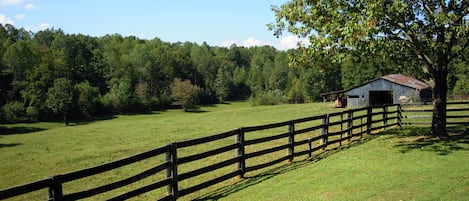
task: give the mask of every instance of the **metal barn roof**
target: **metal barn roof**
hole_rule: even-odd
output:
[[[412,88],[420,90],[428,88],[430,88],[430,86],[424,82],[419,80],[415,78],[400,74],[391,74],[378,78],[374,79],[357,86],[347,89],[325,93],[320,94],[320,96],[325,96],[344,93],[353,89],[363,86],[380,79],[384,79],[393,83]]]
[[[390,74],[392,75],[387,75],[382,77],[382,78],[394,83],[406,86],[417,89],[422,90],[420,89],[425,89],[430,87],[429,85],[415,78],[410,77],[400,74]]]

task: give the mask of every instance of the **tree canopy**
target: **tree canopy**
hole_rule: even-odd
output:
[[[241,99],[251,99],[253,105],[287,103],[299,103],[320,100],[319,94],[342,89],[391,73],[402,73],[421,78],[425,78],[421,72],[415,70],[419,64],[411,60],[405,65],[393,63],[397,54],[385,57],[369,53],[354,51],[351,45],[341,51],[326,53],[343,54],[342,62],[334,62],[335,57],[314,54],[306,47],[281,52],[270,46],[252,47],[241,47],[234,45],[227,47],[219,47],[187,42],[168,43],[156,38],[150,40],[116,34],[95,37],[79,34],[67,34],[60,29],[48,29],[34,33],[9,25],[0,25],[0,122],[13,122],[47,120],[59,120],[64,118],[63,110],[54,107],[59,104],[50,105],[56,91],[63,91],[55,84],[59,78],[67,80],[72,106],[66,110],[68,119],[92,118],[97,116],[130,112],[146,112],[165,108],[178,103],[172,96],[171,85],[176,78],[188,81],[200,89],[196,101],[205,104]],[[468,93],[465,87],[469,79],[466,75],[467,69],[467,57],[457,57],[448,74],[455,80],[448,85],[451,92]],[[385,52],[377,47],[375,52]],[[69,100],[60,99],[68,104]]]

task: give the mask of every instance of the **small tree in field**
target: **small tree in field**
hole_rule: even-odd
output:
[[[198,96],[200,91],[200,87],[191,84],[190,80],[182,80],[179,78],[175,78],[172,83],[171,86],[171,90],[172,96],[176,101],[179,104],[183,107],[184,111],[188,111],[188,109],[198,102]]]
[[[59,78],[54,81],[54,85],[48,90],[47,95],[46,106],[50,109],[55,113],[63,116],[66,126],[69,122],[68,116],[73,105],[73,96],[74,88],[70,80],[63,78]]]

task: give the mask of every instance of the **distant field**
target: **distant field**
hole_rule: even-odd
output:
[[[1,163],[0,168],[0,189],[6,188],[45,178],[57,174],[64,173],[97,165],[146,151],[173,142],[215,134],[245,126],[252,126],[278,122],[321,114],[328,111],[339,111],[322,103],[253,107],[247,102],[231,102],[233,103],[206,106],[202,106],[199,111],[191,113],[185,113],[180,110],[167,110],[150,114],[128,115],[118,115],[110,119],[78,124],[66,127],[61,123],[44,123],[0,125],[0,159]],[[117,171],[108,177],[117,177],[121,174],[128,174],[134,170],[123,170],[123,173]],[[80,185],[87,185],[81,183],[76,186],[70,187],[81,189]]]
[[[469,131],[463,127],[451,130],[455,138],[448,142],[441,142],[436,139],[421,136],[429,133],[427,129],[407,127],[403,129],[392,129],[379,136],[368,136],[365,140],[355,142],[338,150],[331,150],[306,161],[299,161],[289,164],[285,163],[261,175],[249,174],[245,180],[233,179],[223,183],[181,198],[180,200],[199,199],[204,200],[375,200],[466,200],[469,196],[469,178],[466,173],[469,168]],[[180,110],[170,110],[138,115],[118,115],[108,119],[91,122],[79,123],[67,127],[60,123],[45,123],[0,125],[0,189],[6,188],[45,178],[54,175],[90,167],[146,151],[172,142],[212,135],[241,127],[266,124],[340,111],[322,103],[251,107],[249,102],[233,102],[228,104],[204,106],[197,112],[185,113]],[[127,168],[116,169],[98,177],[91,177],[64,185],[65,193],[86,189],[132,175],[153,166],[153,162],[164,160],[162,157],[140,162]],[[46,191],[17,198],[13,200],[45,200]],[[136,200],[150,200],[165,194],[163,189],[158,191],[140,196]],[[199,152],[205,147],[194,147],[195,150],[180,151],[182,155],[192,151]],[[87,200],[103,200],[107,195],[101,195]],[[194,178],[203,181],[208,178]],[[227,139],[231,144],[233,139]],[[195,167],[180,167],[188,169]]]

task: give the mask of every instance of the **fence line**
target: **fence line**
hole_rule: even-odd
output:
[[[60,175],[56,175],[46,179],[16,187],[0,190],[0,199],[5,199],[43,189],[48,189],[48,200],[74,200],[86,198],[126,186],[158,173],[165,174],[163,179],[117,196],[109,200],[121,200],[131,198],[156,189],[166,188],[166,194],[158,200],[176,200],[181,197],[235,177],[243,178],[248,173],[268,167],[286,161],[292,162],[296,157],[305,156],[312,157],[314,152],[326,149],[329,146],[337,144],[341,146],[344,141],[349,141],[354,137],[362,137],[364,133],[371,134],[374,130],[383,129],[393,126],[401,126],[401,116],[400,105],[395,104],[376,107],[368,107],[349,110],[260,126],[244,127],[215,135],[184,141],[176,142],[139,154],[126,158],[101,165]],[[135,175],[118,181],[83,191],[67,194],[63,193],[63,184],[69,182],[108,171],[160,155],[165,155],[165,161]],[[234,143],[219,147],[200,153],[196,153],[186,156],[178,156],[178,150],[188,147],[197,146],[202,146],[207,143],[223,140],[234,136]],[[192,169],[181,173],[179,169],[182,164],[190,164],[215,155],[228,153],[234,151],[233,157],[196,169]],[[224,172],[221,176],[187,187],[179,185],[181,181],[187,180],[216,170],[235,166],[234,170]],[[264,131],[269,130],[269,136],[255,138],[254,132]],[[259,150],[255,149],[262,143],[273,143],[269,148]],[[276,132],[281,128],[286,129],[277,134],[270,134]],[[261,157],[272,153],[276,157]],[[284,150],[288,154],[274,154]],[[279,141],[283,139],[287,139],[283,143]],[[270,159],[267,161],[260,160],[266,158]]]
[[[405,120],[407,121],[403,122],[404,125],[431,125],[432,114],[433,110],[429,107],[426,109],[416,109],[410,108],[414,105],[407,106],[403,104],[401,111]],[[469,111],[469,101],[463,102],[447,102],[447,113],[446,118],[448,122],[445,124],[450,125],[469,125],[469,115],[465,114],[461,114],[462,112]],[[457,108],[452,108],[453,104],[459,107]]]

